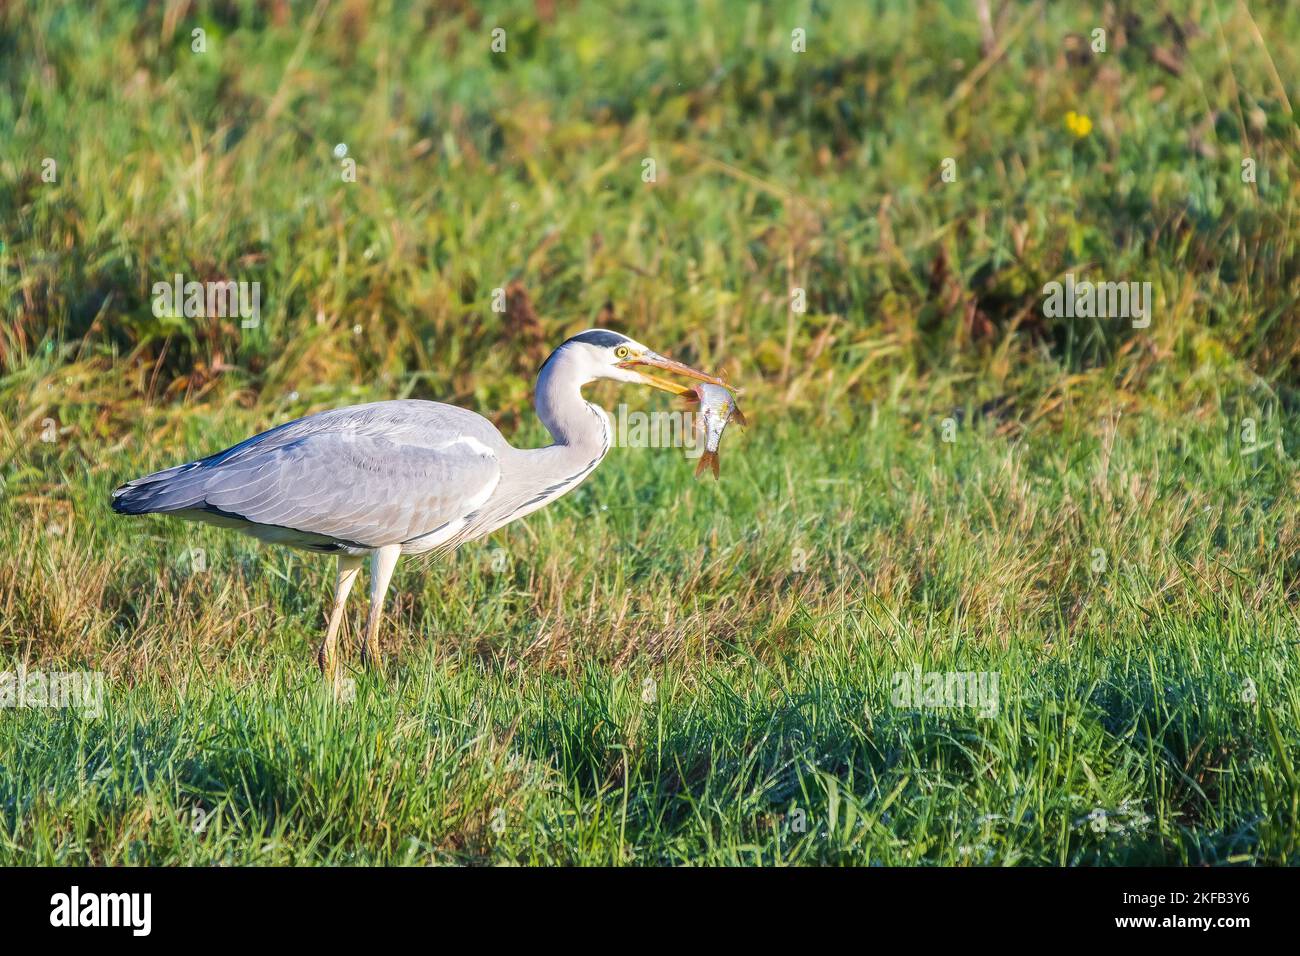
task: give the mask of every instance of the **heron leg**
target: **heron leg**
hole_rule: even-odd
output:
[[[371,564],[370,603],[365,639],[362,648],[362,662],[364,666],[382,670],[378,632],[382,616],[383,603],[397,560],[401,553],[401,546],[397,544],[383,546],[372,552]]]
[[[345,603],[363,561],[361,556],[341,554],[339,558],[333,606],[329,618],[325,637],[318,650],[317,661],[323,675],[333,681],[336,677],[337,659],[336,652],[337,634],[343,618]]]

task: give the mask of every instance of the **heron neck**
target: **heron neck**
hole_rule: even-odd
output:
[[[610,436],[609,418],[604,410],[585,400],[581,394],[582,378],[568,368],[563,356],[552,356],[538,374],[535,397],[535,405],[538,416],[553,438],[554,445],[569,449],[578,455],[602,454],[608,449]]]
[[[571,490],[589,476],[610,448],[611,430],[607,413],[583,399],[580,389],[586,377],[557,350],[539,372],[535,396],[536,413],[555,441],[550,445],[534,449],[515,449],[513,464],[502,483],[506,490],[497,494],[498,504],[483,526],[485,533],[532,512]]]

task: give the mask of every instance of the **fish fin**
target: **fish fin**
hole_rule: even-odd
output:
[[[743,427],[748,427],[748,422],[745,416],[738,407],[733,404],[731,419],[736,423]]]
[[[711,468],[716,479],[718,475],[718,457],[716,452],[706,450],[699,458],[695,472],[695,477],[701,478],[707,469]]]

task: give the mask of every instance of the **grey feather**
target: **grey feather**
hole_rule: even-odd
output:
[[[434,530],[461,522],[490,496],[501,478],[500,454],[509,447],[489,421],[471,412],[440,403],[404,400],[337,409],[302,418],[260,434],[215,455],[131,481],[113,492],[113,509],[126,514],[166,513],[241,529],[267,540],[318,550],[368,550],[384,545],[427,540]]]

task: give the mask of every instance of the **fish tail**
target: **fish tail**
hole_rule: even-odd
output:
[[[698,479],[705,473],[706,469],[711,469],[716,480],[719,474],[719,470],[718,457],[716,451],[704,451],[697,463],[695,475]]]

